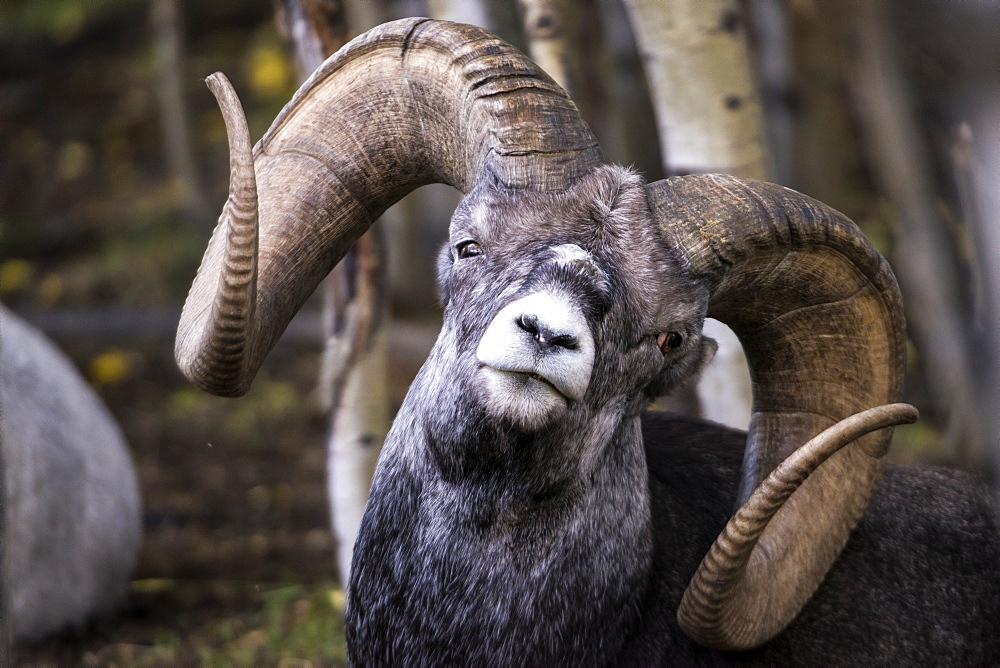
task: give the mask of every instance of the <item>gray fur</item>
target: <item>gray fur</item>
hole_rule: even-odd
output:
[[[136,478],[126,443],[118,426],[66,357],[39,332],[0,305],[0,439],[6,491],[3,501],[6,523],[2,541],[6,548],[7,571],[3,580],[9,594],[14,634],[27,638],[38,638],[70,626],[80,625],[87,617],[109,611],[122,595],[137,557],[141,530],[140,503]]]
[[[722,654],[699,647],[683,635],[674,619],[681,592],[733,508],[744,434],[706,423],[641,416],[648,399],[687,381],[700,370],[715,349],[701,334],[705,300],[685,277],[652,225],[640,179],[622,168],[601,167],[563,193],[512,192],[481,184],[467,196],[453,217],[449,243],[439,258],[439,283],[446,314],[441,335],[408,394],[385,443],[354,554],[347,617],[348,646],[354,665],[673,665],[743,663],[849,664],[901,660],[909,665],[967,657],[975,664],[1000,659],[998,634],[986,633],[1000,616],[1000,576],[980,564],[1000,561],[1000,548],[983,493],[923,474],[891,472],[840,562],[792,627],[762,649],[742,654]],[[553,401],[527,421],[515,403],[497,400],[475,351],[503,308],[539,292],[572,295],[593,338],[594,354],[589,383],[582,399]],[[941,524],[961,506],[969,535],[943,536],[944,546],[913,542],[908,526]],[[920,583],[934,577],[963,604],[929,609]],[[891,619],[902,610],[921,620],[933,618],[941,631],[931,639],[904,620]],[[588,252],[599,272],[567,259],[567,243]],[[964,548],[975,551],[975,581],[958,572]],[[656,342],[660,332],[679,332],[682,342],[664,355]],[[940,517],[927,507],[927,495],[957,498]],[[455,246],[473,238],[483,254],[459,259]],[[970,601],[978,601],[976,614],[950,614]]]

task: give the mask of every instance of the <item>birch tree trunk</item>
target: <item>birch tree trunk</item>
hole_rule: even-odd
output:
[[[580,92],[580,76],[579,57],[576,51],[577,42],[573,40],[573,18],[572,13],[574,6],[569,0],[518,0],[521,13],[523,27],[528,43],[530,57],[565,90],[574,100],[578,100]]]
[[[150,4],[152,30],[155,44],[158,111],[168,165],[173,176],[183,190],[184,207],[192,220],[206,220],[209,216],[206,201],[201,189],[201,180],[197,175],[187,109],[182,83],[184,72],[182,65],[181,10],[177,0],[160,0]]]
[[[429,16],[436,19],[445,20],[474,25],[489,29],[491,21],[488,8],[483,0],[427,0]]]
[[[325,342],[319,382],[321,395],[330,412],[330,429],[327,446],[328,493],[338,569],[342,584],[348,583],[353,547],[368,495],[376,461],[390,423],[388,389],[388,317],[384,285],[383,250],[377,222],[334,269],[324,284],[323,318]],[[362,6],[348,7],[340,0],[283,0],[281,21],[293,45],[299,78],[303,80],[330,55],[346,42],[350,33],[348,17],[352,10],[355,22],[373,20],[369,3],[354,3]]]
[[[768,175],[761,102],[751,69],[744,20],[735,0],[625,0],[646,72],[657,122],[665,173],[671,176],[692,173],[721,172],[765,180]],[[708,319],[704,333],[719,341],[719,351],[700,379],[697,390],[703,416],[735,427],[746,428],[750,420],[751,390],[745,358],[734,334],[724,324]]]
[[[754,84],[742,16],[737,3],[731,0],[627,0],[626,4],[643,58],[656,113],[661,146],[670,175],[694,173],[720,172],[761,179],[767,176],[766,156],[760,98]]]
[[[357,243],[345,269],[328,279],[324,311],[326,341],[321,380],[328,404],[332,407],[327,466],[332,526],[336,542],[337,562],[342,584],[347,586],[354,543],[359,529],[379,453],[390,425],[388,358],[388,314],[386,305],[382,247],[379,227],[373,226]]]

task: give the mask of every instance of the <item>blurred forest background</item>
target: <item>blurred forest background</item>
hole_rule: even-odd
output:
[[[0,300],[47,333],[73,359],[122,426],[134,454],[144,505],[144,547],[122,612],[59,638],[15,648],[22,662],[174,664],[196,662],[272,663],[297,657],[333,664],[345,663],[341,622],[344,598],[338,582],[326,487],[328,417],[319,383],[324,338],[323,294],[317,294],[288,330],[246,397],[235,400],[206,396],[182,379],[172,360],[173,328],[227,191],[228,155],[224,123],[202,79],[215,70],[227,73],[243,101],[254,140],[261,136],[305,74],[285,2],[271,0],[4,0],[0,5]],[[746,92],[723,101],[730,110],[760,105],[766,177],[822,200],[855,220],[895,268],[903,291],[911,340],[905,399],[921,408],[922,421],[897,431],[891,455],[897,462],[954,465],[991,475],[999,434],[1000,149],[1000,3],[971,0],[902,2],[811,0],[748,0],[732,4],[717,29],[746,37]],[[650,181],[698,167],[672,162],[670,149],[684,140],[657,135],[656,78],[642,67],[654,59],[649,42],[637,44],[630,24],[645,3],[596,0],[545,3],[522,0],[324,0],[329,20],[348,38],[384,20],[419,15],[479,23],[545,63],[544,39],[563,39],[553,75],[570,89],[610,160],[635,166]],[[434,338],[439,314],[433,283],[433,257],[458,196],[445,188],[429,186],[387,212],[389,405],[396,408]]]

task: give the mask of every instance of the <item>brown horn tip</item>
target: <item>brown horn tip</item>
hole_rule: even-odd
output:
[[[205,79],[218,104],[226,125],[230,156],[230,182],[229,195],[182,312],[175,349],[175,358],[184,375],[206,391],[225,396],[242,395],[250,387],[246,371],[245,354],[255,310],[258,254],[258,204],[253,152],[246,119],[237,94],[224,74],[216,72]]]
[[[872,431],[917,421],[918,410],[909,404],[897,403],[871,408],[844,419],[823,431],[793,453],[768,476],[730,520],[701,563],[684,593],[677,615],[678,621],[685,633],[701,644],[718,650],[743,650],[755,647],[772,638],[784,628],[784,623],[769,612],[770,599],[760,596],[758,583],[746,583],[760,570],[747,566],[750,560],[768,560],[768,524],[785,502],[822,463],[846,445]],[[799,594],[799,609],[812,594],[810,589]],[[756,595],[746,595],[740,590],[750,588]],[[771,587],[782,587],[781,581],[771,581]],[[785,564],[785,568],[794,568],[796,564]],[[763,541],[762,549],[756,548]]]

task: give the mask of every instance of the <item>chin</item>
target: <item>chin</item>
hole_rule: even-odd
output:
[[[568,412],[568,400],[547,381],[524,373],[503,371],[484,366],[478,372],[478,394],[484,408],[491,417],[511,422],[515,427],[528,431],[534,431],[548,426]]]

